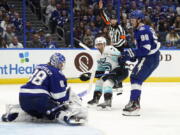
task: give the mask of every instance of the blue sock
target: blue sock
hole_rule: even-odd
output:
[[[138,100],[138,98],[139,98],[141,94],[141,90],[135,89],[130,91],[132,92],[131,93],[130,100]]]

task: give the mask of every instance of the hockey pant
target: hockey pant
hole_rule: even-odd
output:
[[[158,52],[154,54],[146,57],[144,57],[138,60],[138,62],[134,68],[130,76],[131,84],[137,84],[142,85],[142,84],[151,74],[154,70],[158,67],[160,59],[160,52]]]

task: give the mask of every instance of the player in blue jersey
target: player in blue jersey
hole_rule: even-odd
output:
[[[144,15],[142,11],[140,10],[136,10],[130,13],[130,21],[134,29],[134,36],[136,48],[135,49],[131,49],[131,48],[125,51],[122,55],[119,60],[120,63],[126,61],[133,61],[137,60],[137,63],[133,69],[131,74],[130,77],[131,85],[131,89],[130,100],[123,110],[123,115],[127,115],[126,116],[130,115],[135,116],[139,116],[141,91],[141,87],[143,83],[159,65],[160,57],[160,51],[159,53],[160,44],[153,28],[149,26],[144,24],[143,19],[144,21]]]
[[[51,120],[55,120],[61,122],[61,123],[74,124],[81,124],[85,122],[87,117],[87,110],[81,106],[81,102],[79,97],[68,88],[67,87],[67,81],[65,76],[62,72],[65,62],[65,58],[62,54],[58,53],[54,53],[50,58],[50,62],[47,64],[42,64],[37,66],[32,76],[28,82],[24,85],[22,86],[19,94],[19,98],[20,108],[25,112],[34,118]],[[14,106],[10,106],[7,110],[6,114],[2,116],[2,120],[5,121],[10,121],[17,120],[22,118],[22,111],[21,113],[17,111],[18,106],[12,107]]]

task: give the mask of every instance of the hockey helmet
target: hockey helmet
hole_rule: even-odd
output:
[[[106,39],[103,37],[97,37],[95,40],[95,46],[100,43],[107,45],[106,44]]]
[[[140,10],[135,10],[131,12],[130,15],[130,19],[144,19],[145,18],[144,13]]]
[[[60,53],[54,53],[50,58],[50,64],[55,67],[58,68],[59,64],[61,64],[65,63],[65,59],[64,55],[63,55]]]

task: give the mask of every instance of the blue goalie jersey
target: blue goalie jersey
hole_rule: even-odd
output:
[[[158,43],[158,37],[157,37],[155,32],[151,27],[147,25],[142,25],[144,26],[141,26],[137,29],[134,31],[134,35],[135,41],[136,49],[133,49],[131,53],[130,52],[131,57],[137,57],[135,58],[142,57],[154,54],[159,51],[161,45],[159,41]]]
[[[58,102],[63,102],[67,100],[68,100],[68,95],[66,92],[67,82],[66,78],[62,72],[58,69],[54,67],[47,64],[41,64],[36,67],[34,72],[28,83],[22,86],[20,92],[20,94],[28,96],[33,96],[37,95],[38,96],[46,94],[47,95],[54,100]]]

